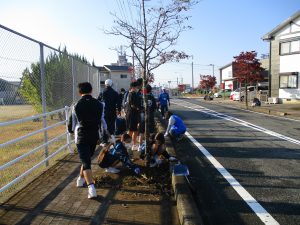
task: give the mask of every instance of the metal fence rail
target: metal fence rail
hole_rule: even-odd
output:
[[[71,150],[71,144],[75,142],[70,140],[69,133],[65,131],[64,133],[38,146],[32,150],[23,154],[20,156],[10,161],[5,164],[0,166],[0,173],[6,169],[10,167],[19,162],[26,157],[27,157],[42,149],[45,149],[45,156],[46,154],[46,147],[63,138],[66,137],[67,143],[58,149],[54,151],[51,155],[46,157],[35,165],[34,165],[28,170],[22,173],[14,179],[0,188],[0,193],[5,191],[13,185],[20,181],[23,178],[28,175],[34,170],[44,164],[47,165],[49,160],[61,152],[67,147]],[[50,125],[45,128],[35,131],[24,136],[17,138],[0,145],[0,149],[6,147],[7,145],[14,144],[32,136],[39,133],[52,129],[57,126],[62,125],[67,126],[68,119],[64,119],[66,120]],[[20,124],[33,118],[31,117],[26,117],[28,118],[20,119],[13,121],[0,123],[0,127],[3,127],[11,125]],[[44,118],[48,115],[53,115],[53,113],[57,113],[63,111],[65,115],[68,115],[69,107],[65,107],[64,109],[60,109],[53,112],[37,115],[33,117],[36,118]],[[2,178],[4,175],[2,173]]]
[[[67,112],[70,106],[80,98],[77,92],[77,85],[81,82],[90,82],[93,87],[93,96],[97,97],[100,91],[100,74],[99,69],[90,65],[83,56],[69,53],[66,48],[61,48],[57,49],[25,35],[4,26],[0,24],[0,178],[0,203],[7,197],[15,192],[44,170],[67,152],[62,150],[68,148],[71,150],[72,141],[66,130]]]

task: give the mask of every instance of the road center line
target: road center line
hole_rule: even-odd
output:
[[[214,111],[196,104],[187,102],[182,100],[176,100],[185,103],[189,104],[188,105],[184,104],[179,104],[175,102],[173,103],[190,109],[197,111],[210,115],[226,120],[239,124],[267,134],[290,142],[295,144],[300,145],[300,141],[296,139],[292,138],[286,136],[270,130],[264,128],[256,125],[234,117]]]
[[[279,224],[262,206],[253,198],[249,192],[247,192],[245,188],[241,186],[241,184],[223,167],[206,149],[197,141],[196,141],[190,133],[186,131],[185,135],[190,139],[193,143],[202,153],[211,163],[220,173],[229,183],[232,187],[238,194],[248,205],[264,224],[271,225],[277,225]]]

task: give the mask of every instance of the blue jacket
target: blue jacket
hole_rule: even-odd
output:
[[[184,132],[186,131],[186,127],[181,118],[176,115],[172,115],[172,116],[175,120],[175,124],[172,126],[176,127],[179,132]]]
[[[170,102],[169,98],[169,94],[166,92],[162,92],[159,96],[160,105],[163,106],[169,105],[168,104],[169,100]]]

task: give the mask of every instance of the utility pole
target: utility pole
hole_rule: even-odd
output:
[[[191,63],[192,67],[192,91],[194,91],[194,79],[193,66],[193,55],[192,58],[192,65]]]
[[[134,57],[135,59],[134,52],[134,47],[133,42],[131,46],[132,52],[132,56],[133,70],[133,78],[135,78],[135,66]]]
[[[209,66],[212,66],[213,74],[214,77],[214,66],[216,65],[212,64],[209,64]]]

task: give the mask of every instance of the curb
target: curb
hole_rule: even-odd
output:
[[[296,116],[291,115],[286,112],[282,111],[280,111],[272,109],[262,108],[258,107],[254,107],[248,106],[248,108],[247,108],[244,106],[238,105],[234,105],[233,103],[232,107],[239,109],[243,109],[248,110],[254,112],[265,113],[263,114],[278,116],[286,118],[294,119],[298,120],[300,119]],[[218,102],[210,102],[208,103],[215,104],[220,104],[224,105],[224,103],[222,102],[216,101]]]
[[[203,221],[197,209],[197,206],[193,198],[192,193],[189,187],[189,185],[185,176],[174,176],[172,172],[173,170],[173,165],[175,165],[171,163],[170,166],[170,171],[172,174],[172,185],[174,192],[177,208],[177,210],[180,222],[181,225],[203,225]],[[168,137],[166,140],[167,151],[172,155],[176,156],[174,148],[172,143],[170,139]],[[162,132],[165,130],[162,124],[161,123],[160,118],[156,118],[156,124],[158,132]]]

